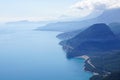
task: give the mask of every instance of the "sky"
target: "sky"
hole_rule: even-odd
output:
[[[0,0],[0,22],[10,21],[19,20],[32,20],[30,21],[34,20],[32,21],[43,20],[50,20],[55,19],[60,16],[64,15],[70,6],[78,1],[79,0]]]
[[[86,16],[94,12],[96,12],[98,13],[107,9],[118,8],[120,8],[120,0],[0,0],[0,22],[5,22],[18,21],[22,20],[35,21],[45,21],[61,19],[64,18],[62,19],[69,18],[67,19],[76,18],[81,18]]]

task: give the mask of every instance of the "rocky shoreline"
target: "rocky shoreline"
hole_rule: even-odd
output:
[[[90,65],[92,68],[96,68],[92,63],[90,60],[90,57],[86,55],[82,55],[84,56],[79,56],[75,58],[81,58],[85,60],[85,64]],[[93,75],[99,75],[99,73],[93,72],[92,71]],[[85,68],[88,66],[83,65],[85,66],[84,70],[87,71],[92,72],[88,70]]]
[[[86,55],[82,55],[82,56],[73,57],[74,58],[81,58],[85,60],[84,64],[85,62],[84,69],[84,70],[89,72],[93,74],[92,78],[91,76],[90,79],[91,80],[103,80],[101,79],[111,74],[111,72],[105,71],[100,68],[96,67],[97,66],[93,64],[91,60],[92,58],[90,54],[90,56]],[[64,46],[64,52],[65,50],[67,53],[68,48],[66,51]],[[98,79],[96,79],[96,78],[97,78]],[[71,57],[71,58],[72,58],[72,57]]]

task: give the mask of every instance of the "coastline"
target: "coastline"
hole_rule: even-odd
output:
[[[90,60],[90,57],[86,55],[82,55],[84,56],[79,56],[75,58],[81,58],[85,60],[85,62],[83,63],[88,64],[93,68],[96,68],[92,63]],[[84,70],[92,73],[94,77],[95,76],[100,74],[99,73],[93,72],[85,69],[85,68],[84,66]]]
[[[85,60],[88,60],[90,57],[86,55],[82,55],[84,56],[79,56],[75,58],[81,58]]]

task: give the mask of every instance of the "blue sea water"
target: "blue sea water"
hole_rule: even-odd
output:
[[[60,41],[60,40],[56,38],[56,35],[60,33],[58,32],[40,31],[35,31],[31,29],[25,30],[12,30],[7,28],[3,30],[2,31],[1,29],[2,33],[0,33],[0,80],[89,80],[89,79],[92,75],[92,74],[83,70],[84,66],[84,60],[82,59],[74,59],[68,60],[65,53],[62,49],[62,47],[58,44]],[[7,31],[5,30],[8,29]]]

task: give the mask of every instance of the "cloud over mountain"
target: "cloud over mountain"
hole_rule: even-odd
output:
[[[88,15],[93,12],[101,12],[107,9],[120,8],[120,0],[83,0],[79,1],[71,6],[70,9],[71,14],[74,15],[80,16],[84,16]]]

